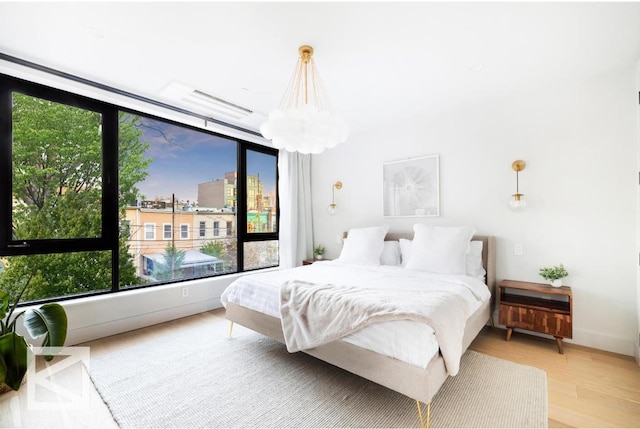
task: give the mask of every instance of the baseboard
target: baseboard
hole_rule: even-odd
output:
[[[220,296],[228,285],[242,274],[232,274],[223,276],[129,290],[116,293],[79,298],[59,302],[66,310],[68,321],[68,330],[65,345],[71,346],[117,334],[200,313],[221,307]],[[17,326],[20,334],[27,335],[23,326]],[[34,345],[39,345],[38,340],[34,340]]]
[[[564,342],[578,345],[628,356],[635,356],[637,361],[639,359],[638,354],[638,346],[634,338],[623,338],[608,334],[578,329],[574,326],[572,339],[565,339]],[[553,338],[552,336],[523,330],[516,329],[515,331],[545,338]],[[494,314],[495,326],[506,330],[506,326],[497,324],[499,319],[497,311]]]
[[[136,315],[89,326],[85,326],[77,329],[69,329],[67,336],[66,346],[71,346],[106,337],[142,328],[216,309],[222,306],[219,298],[194,303]]]

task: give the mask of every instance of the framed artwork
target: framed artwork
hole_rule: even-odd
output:
[[[414,217],[439,216],[440,212],[439,203],[439,155],[430,155],[422,157],[383,163],[383,200],[385,217]]]

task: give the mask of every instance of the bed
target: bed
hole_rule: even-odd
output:
[[[426,282],[431,278],[457,278],[456,282],[469,282],[475,288],[480,278],[489,295],[466,309],[461,333],[460,354],[465,351],[483,327],[492,320],[495,283],[495,237],[484,235],[475,235],[473,230],[465,229],[465,234],[456,234],[458,242],[464,235],[465,256],[468,264],[471,244],[475,245],[482,271],[482,276],[435,274],[416,269],[416,264],[410,265],[411,257],[406,258],[409,251],[416,260],[418,241],[426,235],[432,239],[436,235],[435,243],[429,244],[433,249],[447,249],[447,243],[437,241],[438,231],[445,231],[449,237],[452,227],[425,227],[421,230],[417,223],[413,233],[387,233],[387,228],[376,227],[376,232],[384,242],[379,258],[383,258],[387,248],[397,247],[399,252],[406,246],[414,246],[404,250],[405,260],[395,266],[361,264],[343,257],[349,243],[352,251],[368,252],[372,242],[366,240],[355,247],[360,229],[350,229],[339,261],[325,261],[287,270],[247,275],[235,281],[223,293],[222,302],[226,309],[226,319],[287,344],[291,339],[285,336],[282,319],[288,320],[285,312],[278,314],[278,300],[284,299],[279,294],[273,295],[278,283],[288,283],[295,279],[312,284],[344,283],[363,282],[371,284],[393,283],[396,275],[410,277],[409,283]],[[430,405],[432,399],[452,371],[451,357],[447,362],[437,341],[434,348],[422,347],[422,355],[412,352],[407,356],[401,355],[409,342],[419,346],[431,343],[434,332],[431,328],[425,329],[423,320],[382,320],[377,323],[365,324],[363,328],[348,335],[301,351],[405,395],[417,401],[421,413],[420,403]],[[438,261],[437,255],[431,255],[428,259]],[[395,347],[388,348],[389,342],[396,342]],[[397,341],[390,341],[389,331]],[[401,333],[406,333],[405,339],[399,338]],[[383,338],[377,345],[375,338]]]

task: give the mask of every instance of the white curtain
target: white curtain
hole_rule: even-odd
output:
[[[303,259],[310,257],[313,251],[311,201],[311,155],[280,150],[278,163],[279,175],[279,196],[280,212],[279,235],[279,248],[280,268],[291,268],[301,265]]]

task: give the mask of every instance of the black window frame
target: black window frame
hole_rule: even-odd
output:
[[[118,203],[118,153],[119,113],[123,112],[155,119],[235,141],[237,145],[237,226],[236,230],[237,250],[237,265],[235,273],[244,272],[244,242],[279,240],[279,198],[277,186],[279,178],[277,164],[279,155],[278,150],[238,138],[128,108],[8,75],[0,73],[0,219],[7,219],[6,225],[0,222],[0,256],[15,256],[54,253],[66,253],[84,251],[112,251],[112,290],[49,298],[30,302],[48,302],[154,286],[170,283],[189,281],[194,278],[123,287],[119,288],[119,234],[121,227]],[[102,235],[96,238],[50,239],[12,239],[12,121],[12,92],[17,92],[63,104],[100,113],[102,117],[102,170]],[[249,150],[275,156],[276,172],[275,231],[267,233],[246,233],[247,206],[246,201],[246,157]],[[205,277],[220,277],[224,274]]]
[[[110,146],[107,142],[118,138],[118,110],[112,105],[82,96],[20,79],[0,74],[0,219],[7,219],[6,225],[0,224],[0,256],[28,255],[66,252],[91,251],[109,251],[115,245],[117,250],[119,228],[118,223],[118,178],[113,176],[114,166],[117,170],[117,146]],[[13,116],[12,93],[17,92],[30,96],[100,113],[102,117],[102,181],[101,236],[94,238],[40,239],[24,239],[14,240],[12,236],[12,170],[13,166],[12,151],[12,130]]]

